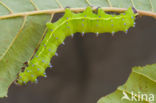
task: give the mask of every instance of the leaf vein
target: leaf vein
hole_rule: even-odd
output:
[[[38,43],[33,53],[32,52],[32,56],[30,56],[29,60],[31,60],[31,59],[35,53],[36,51],[39,47],[42,40],[46,34],[47,28],[48,27],[46,27],[41,38]],[[51,19],[48,21],[51,22],[52,21],[54,14],[51,14]]]
[[[86,1],[89,6],[93,6],[92,5],[89,1],[90,0],[86,0]]]
[[[25,12],[21,13],[17,13],[1,16],[0,15],[0,19],[5,19],[15,17],[23,16],[27,16],[41,14],[48,14],[57,13],[61,13],[65,11],[65,9],[63,8],[61,9],[55,9],[47,10],[33,11]],[[124,8],[120,8],[110,7],[105,7],[101,9],[103,9],[105,11],[121,12],[123,12],[128,9]],[[156,18],[156,13],[155,13],[148,11],[137,10],[138,14],[140,15],[151,16],[155,18]],[[71,11],[78,12],[84,11],[86,9],[84,8],[71,8]],[[96,8],[93,8],[94,11]]]
[[[110,0],[107,0],[108,3],[111,8],[112,6],[112,4]]]
[[[32,1],[34,0],[30,0],[31,3],[35,9],[35,10],[39,10],[38,6]]]
[[[56,0],[56,1],[59,6],[59,8],[64,8],[62,4],[61,4],[59,0]]]
[[[156,80],[154,80],[150,77],[142,73],[140,73],[136,71],[133,70],[133,72],[146,78],[150,80],[155,83],[156,83]]]
[[[0,0],[0,4],[6,8],[10,13],[11,14],[13,14],[13,12],[6,4],[1,1]]]
[[[151,8],[151,11],[154,12],[154,8],[153,7],[152,2],[153,1],[149,0]]]
[[[7,53],[13,44],[16,40],[19,35],[23,29],[25,25],[27,16],[24,16],[24,19],[22,24],[18,32],[15,37],[12,41],[9,46],[6,50],[2,55],[0,59],[0,62],[3,58]]]
[[[134,4],[134,1],[132,0],[130,0],[132,4],[133,7],[136,8]]]

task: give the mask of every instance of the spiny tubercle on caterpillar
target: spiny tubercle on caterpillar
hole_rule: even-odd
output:
[[[130,8],[126,11],[125,12],[120,14],[121,15],[113,15],[107,14],[100,8],[97,9],[98,13],[96,14],[92,12],[92,8],[91,7],[87,7],[85,11],[82,13],[74,13],[68,8],[66,8],[64,16],[56,22],[54,23],[47,23],[48,31],[46,35],[41,43],[39,48],[35,55],[34,54],[33,59],[28,62],[28,67],[25,68],[24,72],[20,72],[19,75],[19,77],[17,81],[20,84],[25,84],[30,81],[33,82],[37,82],[37,77],[42,76],[46,77],[46,75],[45,71],[48,66],[52,67],[52,65],[50,63],[51,57],[57,55],[55,56],[59,55],[56,53],[57,48],[60,44],[64,44],[64,39],[68,36],[73,36],[73,34],[77,32],[81,32],[83,36],[86,32],[91,32],[96,33],[97,37],[99,33],[107,33],[105,32],[112,33],[114,36],[114,33],[119,31],[123,31],[127,32],[130,27],[134,27],[135,25],[135,19],[136,13]]]

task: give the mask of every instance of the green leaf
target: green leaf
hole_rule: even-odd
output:
[[[35,15],[22,18],[24,17],[19,17],[8,19],[6,19],[0,20],[0,28],[1,26],[0,32],[1,30],[0,39],[0,55],[1,59],[0,64],[0,96],[6,96],[7,91],[8,87],[16,78],[17,73],[19,72],[24,63],[25,62],[30,59],[35,49],[45,30],[45,23],[49,20],[51,16],[49,15]]]
[[[154,65],[148,65],[144,67],[134,67],[131,74],[130,75],[126,83],[123,85],[119,87],[118,87],[116,91],[102,98],[97,102],[100,103],[136,103],[140,100],[142,101],[141,102],[138,103],[140,103],[156,103],[151,98],[153,97],[149,94],[153,94],[151,95],[156,96],[156,64],[152,64]],[[130,99],[131,100],[124,99],[120,99],[124,96],[123,93],[124,91],[128,96]],[[143,99],[144,100],[141,100],[143,98],[141,98],[139,99],[139,95],[144,95],[142,94],[147,94],[147,100],[144,96]],[[131,98],[134,96],[133,94],[137,94],[135,97],[137,99],[135,100]],[[132,95],[132,91],[133,93]]]
[[[142,15],[147,15],[151,16],[156,17],[156,1],[154,0],[1,0],[0,3],[0,57],[0,97],[8,96],[7,95],[8,87],[10,86],[17,77],[17,75],[24,63],[30,59],[34,53],[39,43],[46,31],[46,25],[45,27],[46,22],[50,22],[52,18],[54,13],[63,12],[65,7],[71,7],[71,10],[76,11],[82,11],[87,7],[85,6],[92,5],[98,7],[98,6],[103,7],[108,7],[102,9],[106,10],[115,11],[119,12],[124,10],[130,6],[132,6],[141,11],[137,11]]]

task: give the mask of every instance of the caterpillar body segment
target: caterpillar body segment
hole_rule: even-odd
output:
[[[20,72],[19,74],[19,78],[17,80],[19,84],[25,84],[29,82],[29,81],[33,82],[37,82],[37,77],[42,76],[46,77],[46,75],[45,71],[47,67],[52,67],[52,65],[50,63],[51,58],[56,55],[57,57],[57,49],[60,44],[64,44],[64,41],[67,36],[73,36],[74,33],[79,32],[83,35],[86,33],[90,32],[95,33],[98,37],[99,33],[110,33],[114,35],[115,32],[122,31],[127,32],[130,27],[134,27],[135,25],[135,19],[136,13],[132,11],[134,10],[131,8],[130,8],[126,11],[125,12],[118,15],[113,15],[105,13],[101,8],[98,8],[98,12],[97,14],[93,13],[92,9],[91,7],[87,7],[85,11],[81,13],[74,13],[68,8],[66,8],[64,16],[57,21],[53,23],[47,23],[47,27],[48,29],[47,33],[44,38],[40,45],[40,46],[36,53],[33,57],[28,63],[28,67],[25,68],[24,72]]]

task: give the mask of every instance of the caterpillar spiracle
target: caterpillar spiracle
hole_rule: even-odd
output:
[[[47,33],[44,38],[40,45],[40,46],[36,53],[33,57],[28,63],[28,67],[25,68],[24,72],[20,72],[17,81],[20,84],[25,84],[29,82],[29,81],[33,82],[37,82],[37,77],[42,76],[46,77],[46,75],[45,71],[47,67],[52,67],[52,65],[50,63],[51,57],[59,55],[56,52],[58,47],[60,44],[64,44],[64,41],[67,36],[73,36],[74,33],[79,32],[83,35],[88,32],[92,32],[96,34],[97,35],[100,33],[111,33],[114,35],[115,32],[122,31],[127,32],[130,27],[134,27],[135,26],[135,22],[136,10],[132,9],[134,8],[129,8],[128,10],[123,13],[121,13],[118,15],[107,14],[100,8],[97,9],[97,14],[93,13],[92,9],[91,7],[87,7],[85,11],[81,13],[74,13],[69,9],[71,8],[67,8],[66,7],[64,16],[57,21],[53,23],[47,23],[47,27],[48,29]]]

